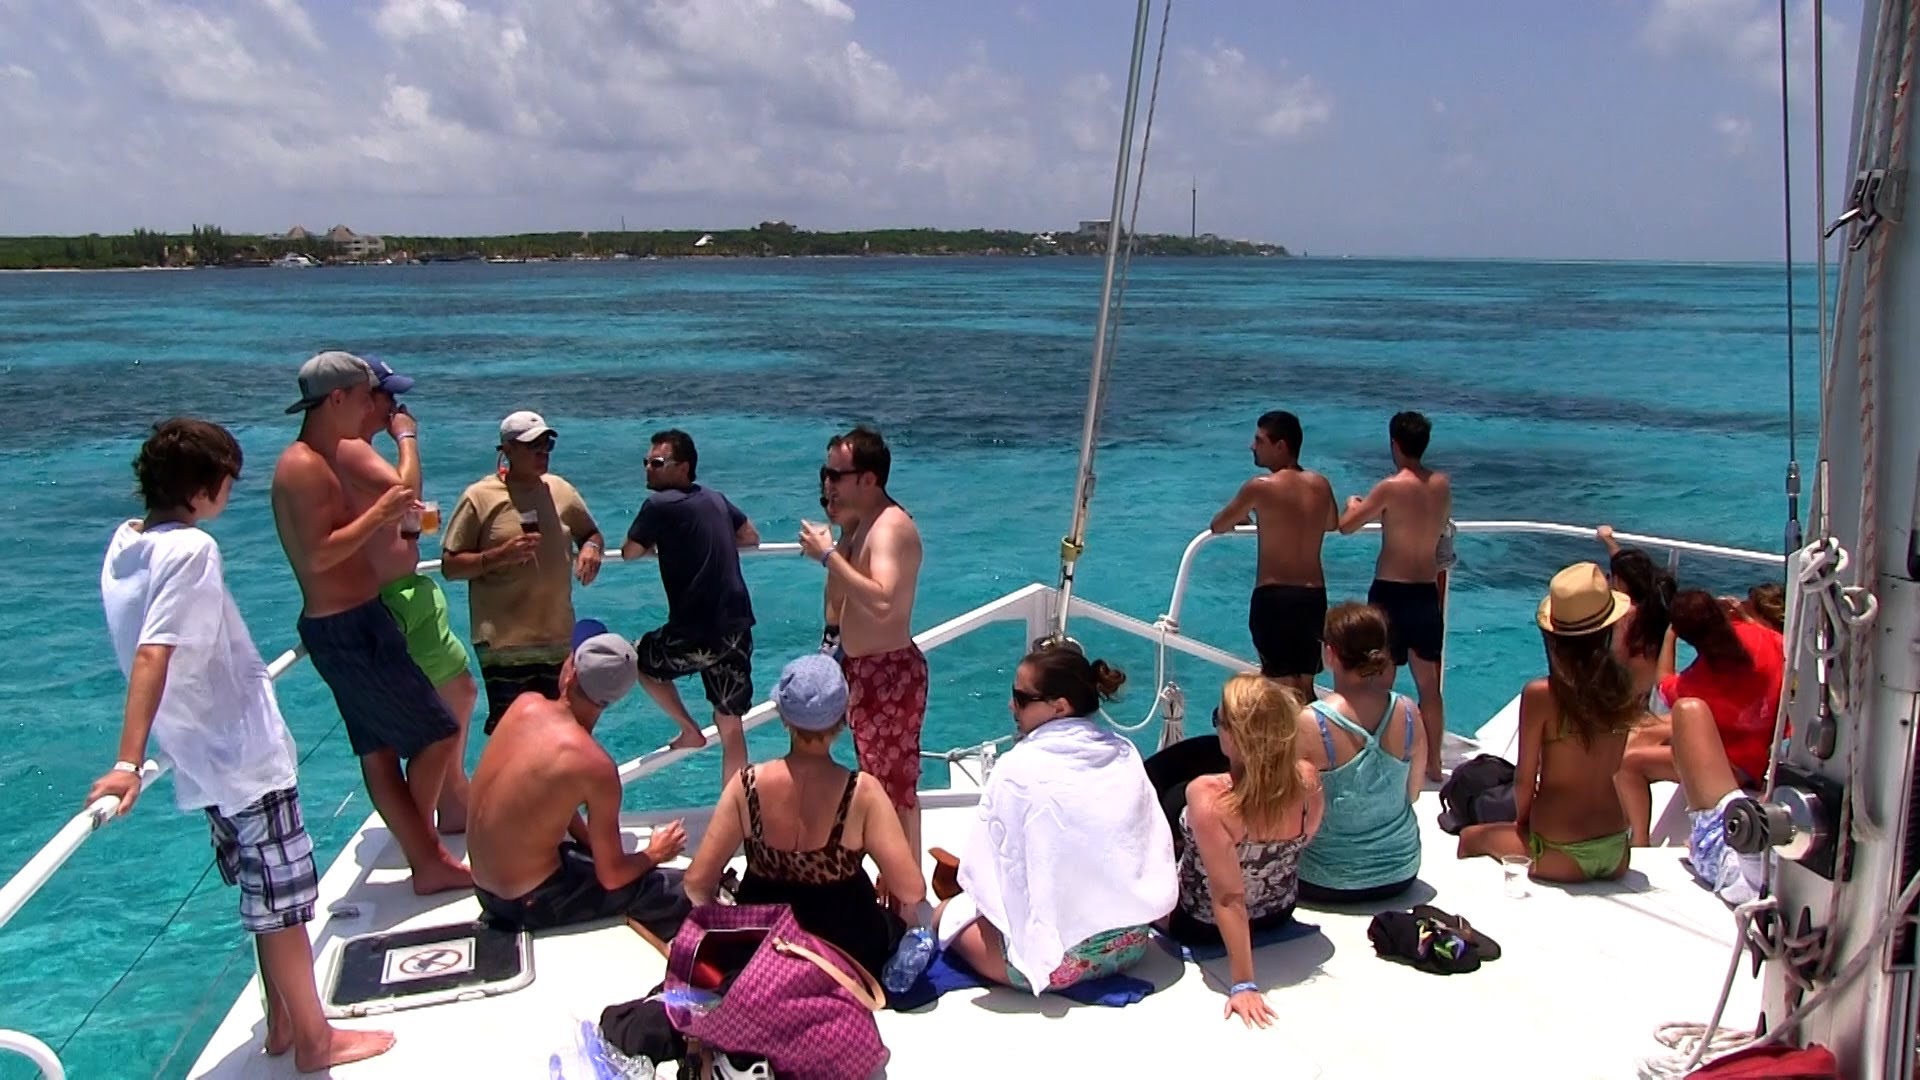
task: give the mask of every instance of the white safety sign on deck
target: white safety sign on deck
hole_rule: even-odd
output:
[[[382,980],[383,984],[408,982],[473,971],[474,962],[475,938],[465,938],[442,942],[437,942],[391,949],[386,952]]]

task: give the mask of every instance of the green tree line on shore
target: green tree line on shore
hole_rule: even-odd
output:
[[[235,234],[213,225],[196,225],[186,234],[137,229],[122,235],[44,236],[0,236],[0,269],[100,269],[260,265],[293,252],[323,262],[402,260],[535,259],[682,257],[798,257],[883,255],[1080,256],[1103,254],[1105,235],[1074,233],[1037,234],[1013,230],[884,229],[853,231],[809,231],[781,222],[764,222],[750,229],[560,232],[481,236],[383,236],[384,252],[361,259],[344,259],[323,234],[291,239],[284,236]],[[1206,236],[1140,235],[1134,239],[1135,254],[1150,256],[1287,256],[1284,246]]]

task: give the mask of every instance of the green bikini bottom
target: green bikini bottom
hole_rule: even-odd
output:
[[[1528,838],[1529,848],[1536,865],[1546,850],[1556,851],[1570,858],[1588,879],[1598,879],[1610,877],[1618,870],[1628,855],[1632,837],[1631,830],[1619,833],[1576,842],[1553,842],[1531,833]]]

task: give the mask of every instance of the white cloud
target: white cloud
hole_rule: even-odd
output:
[[[1293,139],[1330,122],[1334,101],[1309,74],[1290,79],[1271,73],[1252,61],[1239,49],[1217,41],[1207,52],[1188,48],[1182,53],[1188,73],[1196,82],[1199,95],[1211,119],[1230,133],[1275,140]]]
[[[1746,154],[1751,146],[1754,125],[1749,118],[1726,115],[1720,115],[1714,119],[1713,128],[1729,155],[1739,156]]]
[[[1707,55],[1752,86],[1778,94],[1780,82],[1780,13],[1776,0],[1655,0],[1642,29],[1642,41],[1657,54],[1679,56]],[[1788,58],[1791,94],[1803,104],[1810,103],[1813,11],[1812,0],[1795,0],[1788,8]],[[1828,96],[1851,94],[1854,61],[1853,34],[1838,17],[1828,14],[1823,21]]]
[[[219,220],[235,229],[282,227],[305,215],[374,230],[570,228],[580,212],[631,211],[636,224],[722,223],[776,216],[811,224],[1050,224],[1071,218],[1106,181],[1118,127],[1117,95],[1106,76],[1048,72],[1066,88],[1035,91],[975,45],[934,69],[906,69],[857,35],[855,12],[844,0],[637,0],[587,5],[530,0],[380,0],[317,26],[312,0],[246,0],[211,9],[183,0],[77,0],[72,6],[38,7],[28,37],[75,40],[56,94],[0,42],[0,118],[25,135],[17,159],[65,161],[66,171],[94,177],[91,190],[46,193],[39,205],[68,201],[89,227]],[[460,224],[432,220],[459,204]],[[357,207],[380,207],[386,220],[367,220]],[[10,219],[0,204],[0,229],[31,226]]]

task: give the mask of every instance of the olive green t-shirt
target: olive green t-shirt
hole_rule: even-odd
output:
[[[549,472],[542,485],[508,486],[497,473],[468,486],[448,519],[442,541],[442,554],[472,554],[493,549],[522,535],[521,511],[536,512],[541,538],[536,560],[516,565],[500,565],[469,580],[470,636],[481,663],[545,662],[565,657],[575,620],[571,596],[575,547],[598,530],[585,502],[570,483]]]

